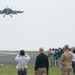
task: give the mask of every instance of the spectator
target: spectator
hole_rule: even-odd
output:
[[[74,75],[75,75],[75,47],[73,50],[73,55],[72,62],[72,66]]]
[[[30,56],[27,54],[26,54],[24,50],[21,50],[19,54],[15,57],[15,61],[17,61],[17,66],[16,67],[18,71],[18,75],[27,75],[27,63],[30,59]]]
[[[55,59],[56,62],[55,63],[57,67],[60,67],[60,58],[62,54],[63,53],[61,48],[57,48],[59,49],[56,49],[55,54],[56,61]]]
[[[70,46],[66,45],[64,47],[64,52],[61,56],[60,61],[61,66],[62,64],[62,70],[61,68],[62,72],[62,75],[72,75],[72,68],[71,64],[73,56],[72,53],[69,52],[69,47]]]
[[[36,57],[35,66],[35,75],[48,75],[48,72],[49,64],[47,55],[44,54],[44,49],[42,47],[40,48],[39,49],[40,54]]]
[[[54,65],[54,52],[50,47],[48,54],[48,58],[50,63],[50,67],[53,67]]]

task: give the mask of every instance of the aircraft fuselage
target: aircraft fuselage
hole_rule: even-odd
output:
[[[7,8],[3,10],[3,14],[9,15],[12,14],[12,10],[8,8]]]

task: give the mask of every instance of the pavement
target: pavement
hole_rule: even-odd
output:
[[[15,58],[17,54],[18,53],[13,52],[15,53],[5,52],[0,52],[0,64],[9,65],[16,65],[17,63],[15,60]],[[37,51],[27,51],[26,53],[31,57],[30,62],[29,60],[28,64],[34,64],[36,59],[36,56],[40,53]]]

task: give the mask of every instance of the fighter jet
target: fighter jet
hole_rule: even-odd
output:
[[[23,13],[23,11],[18,11],[10,9],[12,8],[7,7],[2,10],[0,10],[0,14],[3,14],[3,17],[7,16],[5,15],[10,15],[12,17],[13,14],[17,15],[15,14],[19,13]]]

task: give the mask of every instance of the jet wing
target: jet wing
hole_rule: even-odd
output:
[[[3,10],[0,10],[0,14],[3,14]]]
[[[13,9],[13,14],[22,13],[25,11],[14,11]]]

